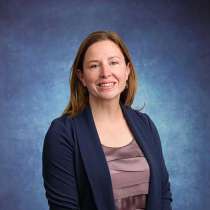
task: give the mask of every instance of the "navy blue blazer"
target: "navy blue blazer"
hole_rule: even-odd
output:
[[[45,136],[43,147],[43,155],[42,153],[43,166],[42,170],[47,199],[50,210],[115,210],[114,198],[112,188],[111,178],[106,160],[94,122],[90,106],[88,105],[80,114],[72,118],[66,115],[57,118],[53,120]],[[121,105],[124,117],[132,133],[138,144],[144,153],[150,167],[150,173],[149,192],[147,202],[146,210],[171,210],[172,195],[171,194],[169,176],[164,160],[159,135],[155,125],[148,115],[138,111],[128,106]]]

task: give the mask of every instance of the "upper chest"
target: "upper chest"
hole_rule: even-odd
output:
[[[105,123],[101,122],[95,123],[96,128],[99,138],[101,144],[110,147],[119,147],[124,146],[130,143],[133,138],[133,135],[128,125],[125,120],[118,120],[120,121]]]

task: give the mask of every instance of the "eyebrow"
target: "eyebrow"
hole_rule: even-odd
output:
[[[122,59],[120,58],[122,57],[116,56],[112,56],[107,59],[110,60],[114,58]],[[87,61],[87,63],[94,62],[99,62],[99,60],[91,60]]]

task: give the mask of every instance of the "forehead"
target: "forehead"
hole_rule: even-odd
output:
[[[87,50],[85,54],[85,56],[84,61],[88,59],[101,59],[105,57],[112,57],[116,56],[124,58],[122,57],[124,57],[122,52],[118,45],[116,44],[112,41],[108,40],[103,40],[105,41],[99,41],[91,45]]]

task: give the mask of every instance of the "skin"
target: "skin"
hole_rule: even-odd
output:
[[[115,146],[121,146],[128,143],[131,140],[132,136],[128,128],[123,116],[122,111],[119,104],[120,94],[124,90],[130,71],[130,65],[125,63],[125,60],[123,54],[118,46],[113,42],[109,40],[101,41],[92,44],[87,50],[84,58],[83,67],[83,72],[78,69],[78,76],[83,85],[88,88],[89,96],[89,101],[95,122],[100,138],[104,145]],[[108,83],[111,82],[115,84],[111,86],[101,86],[98,84],[104,83]],[[123,133],[124,138],[125,139],[121,138]],[[113,139],[116,141],[113,144]],[[111,143],[110,138],[112,141]]]

